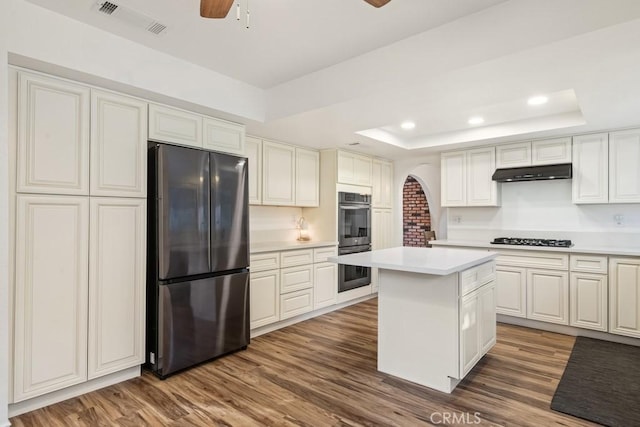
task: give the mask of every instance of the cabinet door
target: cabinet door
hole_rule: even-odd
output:
[[[610,323],[609,332],[617,334],[640,338],[640,258],[610,258],[609,271],[610,288],[609,289],[609,303]]]
[[[373,208],[382,207],[382,162],[378,160],[372,160],[372,186],[371,203]]]
[[[496,329],[497,325],[496,318],[496,295],[495,282],[484,285],[478,293],[479,306],[480,330],[480,342],[481,356],[487,353],[496,343]]]
[[[17,195],[15,293],[14,358],[14,403],[86,381],[87,377],[87,308],[89,201],[87,197],[41,196],[27,196]]]
[[[150,140],[161,142],[166,142],[189,146],[202,148],[203,144],[202,139],[202,116],[185,111],[155,104],[149,104],[149,125],[148,136]]]
[[[102,91],[92,90],[91,105],[91,170],[90,195],[99,196],[146,197],[147,133],[147,104],[137,99]]]
[[[640,129],[629,130],[609,133],[609,203],[640,203]]]
[[[604,133],[597,134],[577,136],[573,138],[573,153],[572,160],[573,166],[572,177],[572,199],[574,204],[604,203],[608,203],[608,134]]]
[[[572,272],[570,276],[570,325],[578,327],[603,331],[607,331],[607,275]]]
[[[262,141],[259,139],[251,137],[246,137],[245,142],[245,148],[248,161],[248,178],[249,204],[258,205],[262,203]]]
[[[314,264],[314,304],[313,308],[317,309],[333,305],[336,301],[338,282],[338,265],[334,263],[326,262],[322,263]]]
[[[296,178],[295,183],[296,198],[295,206],[315,207],[319,206],[319,173],[320,163],[319,152],[300,148],[295,148],[296,164]]]
[[[498,189],[497,182],[492,180],[492,176],[495,171],[495,147],[491,147],[467,151],[467,185],[466,198],[467,206],[498,206]]]
[[[295,205],[295,147],[268,141],[263,141],[263,205]]]
[[[393,208],[393,164],[388,162],[381,162],[381,181],[380,185],[381,189],[380,196],[380,206],[386,208]]]
[[[532,151],[532,165],[558,164],[565,163],[571,163],[572,158],[571,143],[571,137],[565,137],[561,138],[534,141],[531,143]]]
[[[273,323],[280,319],[280,300],[279,283],[280,281],[279,270],[272,270],[256,273],[250,272],[250,328],[253,329]]]
[[[527,269],[527,317],[531,319],[567,325],[569,324],[569,286],[568,273],[563,271]]]
[[[531,142],[523,142],[518,143],[496,146],[496,168],[506,168],[530,166],[532,158],[531,153]]]
[[[466,178],[466,152],[454,152],[450,153],[445,153],[441,155],[441,205],[445,207],[466,206],[466,189],[467,185]]]
[[[203,117],[203,148],[210,150],[232,154],[234,155],[245,156],[245,129],[244,125],[208,117]]]
[[[479,317],[479,303],[478,292],[473,292],[463,297],[461,301],[460,312],[460,378],[462,378],[470,371],[481,356],[481,347],[480,338],[481,320]]]
[[[526,317],[527,312],[526,283],[526,268],[510,267],[498,265],[496,268],[496,309],[497,313],[518,317]]]
[[[52,78],[20,72],[18,86],[17,192],[80,195],[89,195],[89,156],[90,92],[88,88]]]
[[[372,184],[372,159],[364,156],[355,155],[354,160],[354,185],[371,186]]]
[[[90,207],[89,303],[88,364],[88,378],[91,379],[144,363],[145,288],[146,282],[146,199],[91,198]]]

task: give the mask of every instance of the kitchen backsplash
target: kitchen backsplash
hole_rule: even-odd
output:
[[[251,243],[269,242],[278,241],[293,241],[297,239],[298,235],[298,231],[296,227],[296,223],[302,215],[302,209],[297,207],[254,206],[250,206],[250,217],[249,221],[250,231],[250,239]]]
[[[500,207],[466,208],[449,208],[447,215],[447,238],[451,240],[473,240],[488,241],[496,237],[505,236],[571,239],[577,245],[613,245],[638,247],[640,243],[640,204],[574,205],[571,201],[571,180],[524,182],[502,184],[502,203]]]

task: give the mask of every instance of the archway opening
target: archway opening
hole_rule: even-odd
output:
[[[409,175],[405,181],[403,188],[403,246],[418,247],[426,247],[427,243],[425,235],[425,232],[431,230],[431,218],[428,203],[423,189],[420,183],[413,176]]]

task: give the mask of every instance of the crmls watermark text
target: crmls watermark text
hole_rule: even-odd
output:
[[[461,424],[466,425],[480,424],[482,420],[480,417],[481,413],[477,412],[472,413],[466,412],[435,412],[431,414],[430,419],[431,422],[436,425],[449,425],[454,424],[459,425]]]

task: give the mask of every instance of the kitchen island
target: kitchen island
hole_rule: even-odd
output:
[[[335,263],[379,268],[378,323],[378,370],[449,394],[481,358],[495,344],[496,334],[495,291],[495,260],[497,253],[484,251],[457,249],[397,247],[328,258]]]

